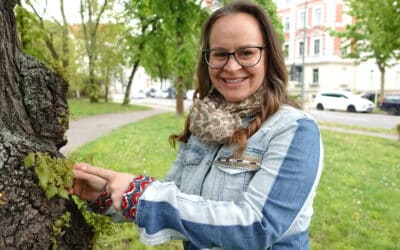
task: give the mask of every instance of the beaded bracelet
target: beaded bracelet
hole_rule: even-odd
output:
[[[155,180],[154,178],[145,176],[146,175],[141,175],[136,177],[135,177],[130,184],[129,187],[126,192],[122,195],[121,206],[121,212],[124,217],[129,220],[135,220],[136,210],[137,204],[140,197],[148,185]]]
[[[107,184],[108,183],[106,183],[103,188],[102,194],[97,197],[93,202],[89,203],[88,204],[89,209],[93,212],[99,213],[101,214],[105,213],[112,203],[111,194],[108,194],[106,190]]]

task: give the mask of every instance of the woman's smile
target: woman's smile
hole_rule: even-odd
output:
[[[237,84],[242,83],[247,79],[248,79],[247,77],[233,78],[222,78],[224,77],[221,78],[225,83],[230,84]]]

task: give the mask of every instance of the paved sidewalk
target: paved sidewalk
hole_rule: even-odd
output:
[[[77,148],[110,132],[115,129],[125,125],[131,123],[165,112],[167,112],[170,110],[162,109],[150,109],[152,110],[129,112],[125,112],[109,114],[100,115],[88,117],[76,120],[71,120],[69,124],[69,128],[66,134],[68,141],[68,143],[64,146],[59,151],[65,155]]]
[[[323,129],[335,131],[340,132],[355,134],[378,137],[393,140],[398,140],[399,137],[398,136],[394,134],[390,134],[374,132],[361,130],[357,130],[342,128],[326,126],[321,126],[320,124],[320,128]]]

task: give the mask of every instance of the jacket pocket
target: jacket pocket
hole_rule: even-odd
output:
[[[219,186],[220,190],[219,192],[222,200],[239,201],[243,198],[243,193],[247,188],[251,180],[254,176],[257,171],[261,168],[261,164],[263,153],[260,151],[254,151],[246,150],[241,157],[235,157],[229,156],[222,154],[216,159],[214,163],[221,173],[222,178],[219,179]]]

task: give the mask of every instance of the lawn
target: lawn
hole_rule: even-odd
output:
[[[322,130],[323,141],[325,148],[325,165],[317,195],[314,204],[314,215],[310,229],[311,249],[400,249],[400,182],[400,142],[366,136],[347,134],[326,130]],[[134,173],[145,173],[157,178],[163,177],[174,159],[176,152],[168,143],[168,135],[182,131],[183,120],[172,113],[166,113],[121,128],[102,138],[83,146],[69,156],[75,159],[89,161],[96,165]],[[95,249],[182,249],[178,241],[155,247],[145,247],[139,242],[137,232],[133,224],[115,224],[113,234],[99,236],[95,243]]]
[[[104,114],[109,113],[123,112],[134,111],[145,110],[150,109],[144,106],[132,105],[128,105],[124,106],[118,103],[111,103],[113,102],[106,103],[102,101],[96,103],[90,103],[88,99],[68,99],[68,104],[70,111],[70,119],[77,119],[88,116]]]

